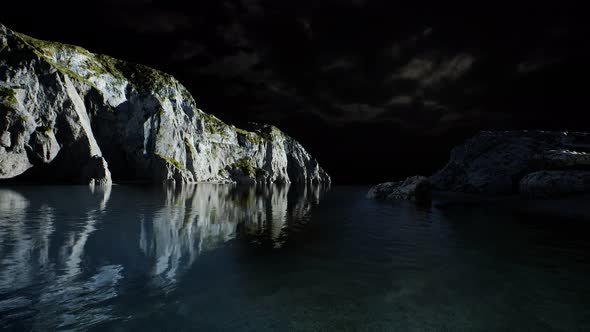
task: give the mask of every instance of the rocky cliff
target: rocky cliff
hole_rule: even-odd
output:
[[[295,140],[274,127],[267,125],[254,125],[248,130],[236,128],[198,109],[191,94],[172,76],[142,65],[133,64],[104,55],[94,54],[80,47],[38,40],[13,31],[0,24],[0,179],[16,178],[32,181],[60,181],[101,184],[110,183],[112,179],[183,183],[203,181],[214,182],[307,182],[311,183],[330,182],[330,178],[313,157]]]

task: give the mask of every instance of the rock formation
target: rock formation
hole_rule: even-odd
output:
[[[114,179],[181,183],[200,182],[303,182],[307,183],[330,182],[330,178],[317,162],[297,141],[270,125],[252,125],[249,131],[234,127],[198,109],[191,94],[172,76],[147,67],[92,53],[80,47],[38,40],[13,31],[0,24],[0,179],[16,178],[32,181],[63,181],[81,183],[107,184],[111,182],[111,174]]]
[[[587,178],[590,164],[590,134],[580,133],[536,131],[521,131],[493,132],[485,131],[478,134],[452,150],[450,160],[445,167],[431,177],[433,188],[442,191],[494,194],[515,194],[523,191],[530,195],[536,195],[532,192],[537,188],[547,194],[549,184],[542,185],[538,182],[552,182],[557,194],[566,194],[566,188],[575,182],[573,178]],[[580,185],[576,185],[576,192],[582,190]],[[538,173],[540,171],[558,171]]]
[[[529,174],[519,181],[519,193],[531,197],[551,197],[585,193],[590,193],[590,172],[586,171],[564,170],[553,170],[548,171],[538,171]]]
[[[431,184],[427,177],[419,176],[414,176],[408,178],[403,181],[382,183],[371,188],[367,195],[367,198],[376,199],[385,199],[389,200],[402,199],[415,201],[419,203],[430,202],[431,198]]]
[[[433,190],[452,192],[483,194],[520,194],[530,197],[543,197],[590,193],[590,133],[582,133],[535,131],[485,131],[477,134],[452,150],[449,163],[429,178]],[[406,191],[406,181],[412,183],[415,176],[404,181],[381,184],[371,189],[368,196],[375,199],[384,196],[397,199],[408,199],[412,196],[397,193]]]

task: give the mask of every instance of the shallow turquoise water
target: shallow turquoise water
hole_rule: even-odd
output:
[[[417,207],[408,202],[380,203],[364,199],[366,187],[299,188],[291,187],[246,188],[203,184],[179,190],[119,185],[107,191],[65,186],[44,187],[32,186],[0,188],[0,328],[4,330],[73,330],[158,331],[162,330],[249,331],[590,331],[590,245],[587,226],[559,220],[536,220],[517,218],[503,211],[479,208],[444,210]]]

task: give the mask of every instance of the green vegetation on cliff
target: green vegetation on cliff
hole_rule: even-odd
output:
[[[16,108],[17,104],[16,94],[14,90],[10,88],[0,87],[0,111],[1,111],[6,113]]]
[[[185,168],[183,164],[179,161],[171,157],[168,157],[158,153],[155,153],[156,156],[165,161],[173,165],[177,168],[181,170],[184,170]]]
[[[177,82],[171,75],[143,65],[117,59],[106,55],[98,54],[94,54],[79,46],[65,44],[37,39],[20,33],[15,33],[16,38],[13,38],[16,48],[20,50],[30,49],[37,55],[47,61],[56,68],[62,72],[82,81],[88,83],[90,78],[104,74],[108,74],[116,79],[128,81],[135,89],[141,92],[148,92],[161,89],[164,87],[175,87]],[[68,62],[75,57],[57,57],[58,54],[68,53],[67,52],[78,55],[84,62],[80,64]]]
[[[252,176],[256,175],[256,171],[257,169],[249,158],[244,157],[239,159],[229,166],[232,168],[237,168],[241,170],[243,174],[248,176]]]

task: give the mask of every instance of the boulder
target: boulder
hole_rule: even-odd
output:
[[[52,162],[55,158],[60,150],[60,147],[54,134],[50,129],[43,128],[34,132],[31,136],[27,146],[24,147],[29,151],[28,157],[34,165],[40,163],[48,164]]]
[[[398,199],[415,201],[421,203],[430,202],[431,198],[431,184],[428,178],[421,176],[412,176],[402,181],[382,183],[375,186],[370,189],[366,198],[375,199],[396,200]]]

